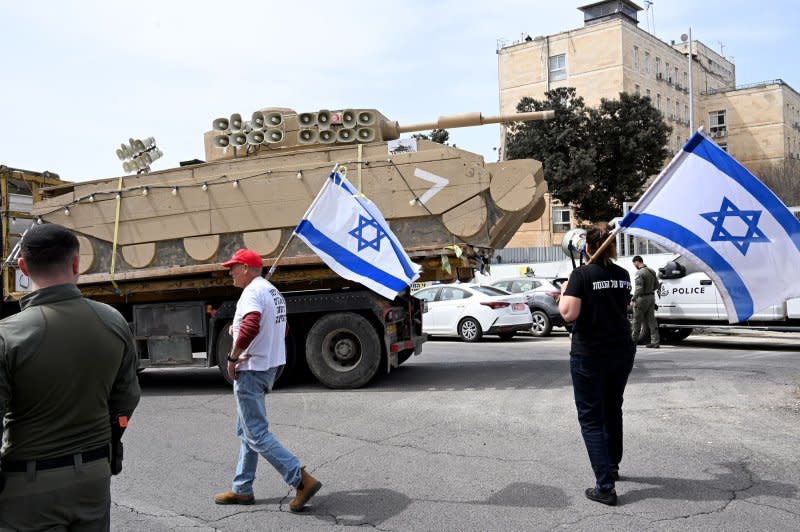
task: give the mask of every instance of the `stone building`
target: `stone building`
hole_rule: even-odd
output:
[[[690,123],[696,128],[701,126],[721,146],[754,172],[800,157],[800,95],[781,80],[776,80],[736,87],[736,65],[701,42],[682,35],[677,41],[664,42],[638,25],[638,13],[643,9],[630,0],[607,0],[579,7],[585,18],[583,27],[551,35],[532,37],[498,47],[500,113],[514,112],[521,98],[527,96],[541,100],[547,90],[560,87],[575,87],[588,106],[597,106],[602,98],[617,99],[620,92],[638,93],[649,96],[672,128],[668,148],[676,153],[691,134]],[[565,231],[577,225],[571,209],[549,198],[545,215],[538,221],[523,225],[507,247],[533,247],[558,245]],[[505,140],[505,130],[501,130],[501,147]]]

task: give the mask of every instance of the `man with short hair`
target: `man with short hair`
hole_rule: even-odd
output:
[[[289,505],[291,512],[299,512],[321,487],[321,483],[300,466],[298,459],[281,444],[270,431],[266,413],[265,394],[271,391],[279,368],[286,363],[285,341],[286,329],[286,303],[279,291],[261,275],[263,266],[260,255],[250,249],[242,248],[235,252],[232,258],[223,264],[230,272],[235,287],[244,289],[237,303],[232,326],[233,346],[228,358],[228,372],[234,384],[234,394],[237,405],[237,434],[241,441],[239,458],[231,490],[214,496],[215,504],[254,504],[253,484],[259,455],[263,456],[281,475],[286,483],[296,488],[296,495]]]
[[[46,224],[33,226],[22,238],[18,268],[30,277],[32,291],[21,299],[19,313],[0,321],[0,418],[3,430],[0,472],[6,485],[0,496],[0,529],[101,531],[110,529],[110,448],[113,423],[121,416],[130,417],[141,398],[136,373],[136,348],[128,323],[119,312],[107,305],[83,298],[76,284],[79,274],[79,244],[75,235],[60,225]]]
[[[634,321],[632,335],[634,343],[638,345],[643,324],[646,323],[650,333],[650,342],[645,345],[649,348],[660,348],[660,340],[657,322],[655,316],[655,293],[660,286],[656,273],[650,268],[645,265],[641,256],[636,255],[632,261],[637,270],[634,281],[635,289],[632,298]]]

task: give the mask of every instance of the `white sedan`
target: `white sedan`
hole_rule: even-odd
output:
[[[432,335],[458,335],[465,341],[470,342],[479,341],[484,334],[497,334],[503,339],[511,339],[518,331],[530,331],[532,324],[531,312],[523,297],[492,287],[468,284],[440,285],[423,288],[412,295],[426,302],[427,309],[423,315],[423,332]]]

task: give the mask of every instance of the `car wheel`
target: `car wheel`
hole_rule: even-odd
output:
[[[481,340],[483,333],[480,323],[476,319],[469,317],[466,318],[462,319],[458,326],[458,333],[461,339],[468,342],[475,342]]]
[[[662,342],[667,343],[679,343],[693,333],[693,329],[689,328],[675,328],[659,327],[659,335]]]
[[[533,324],[531,330],[532,334],[537,337],[544,337],[550,334],[552,327],[551,321],[547,313],[541,310],[535,310],[532,312]]]

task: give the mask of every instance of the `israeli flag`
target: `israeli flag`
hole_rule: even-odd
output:
[[[724,301],[730,324],[745,321],[756,312],[800,294],[800,222],[778,198],[775,194],[738,162],[698,131],[668,165],[620,223],[620,231],[652,240],[685,257],[713,279]]]
[[[376,206],[356,190],[346,178],[333,170],[295,232],[331,269],[344,278],[356,281],[390,300],[419,277],[420,266],[412,262]]]

